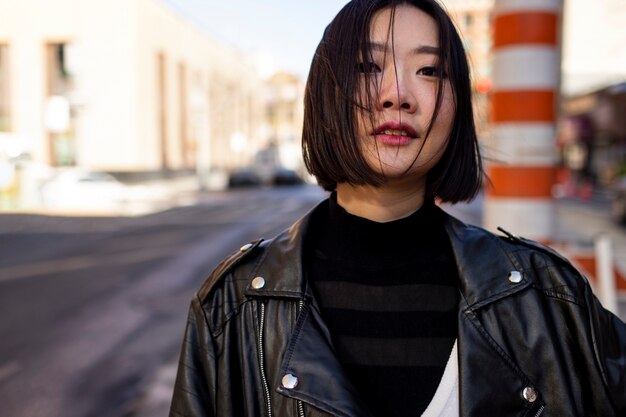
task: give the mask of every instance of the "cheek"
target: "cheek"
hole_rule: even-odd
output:
[[[443,98],[440,109],[437,119],[436,124],[436,128],[441,131],[449,134],[452,128],[454,121],[456,113],[456,106],[449,92],[446,92],[446,94]]]
[[[456,108],[455,103],[451,99],[444,97],[437,119],[432,131],[433,137],[437,138],[435,147],[436,147],[435,152],[440,155],[444,152],[448,145],[450,140],[450,136],[455,119],[456,113]]]

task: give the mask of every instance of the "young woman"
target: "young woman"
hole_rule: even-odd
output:
[[[449,17],[435,0],[354,0],[347,4],[326,29],[313,61],[306,91],[303,149],[306,166],[331,196],[288,230],[271,240],[247,244],[216,268],[192,301],[170,416],[626,416],[626,325],[599,305],[584,278],[563,258],[538,244],[516,237],[498,237],[448,216],[434,204],[435,199],[452,203],[472,199],[480,188],[482,172],[473,122],[468,68],[461,41]]]

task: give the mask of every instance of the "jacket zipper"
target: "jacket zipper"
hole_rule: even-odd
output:
[[[302,401],[298,400],[297,402],[298,412],[298,417],[305,417],[304,409]],[[302,310],[304,302],[303,300],[299,300],[298,305],[298,316],[299,316]]]
[[[262,381],[265,396],[267,411],[267,416],[272,417],[272,413],[271,400],[269,388],[265,372],[264,363],[264,357],[263,338],[264,334],[265,312],[265,303],[261,300],[261,313],[259,329],[258,345],[260,373]]]
[[[543,412],[545,408],[546,407],[542,405],[539,409],[535,415],[535,417],[539,417]]]

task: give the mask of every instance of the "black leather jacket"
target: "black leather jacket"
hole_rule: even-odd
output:
[[[550,416],[626,416],[626,325],[601,307],[585,279],[561,256],[533,242],[515,237],[500,237],[447,216],[446,225],[458,266],[461,293],[458,318],[459,399],[461,416]],[[278,416],[369,416],[335,356],[329,333],[302,271],[302,242],[310,214],[273,240],[253,242],[223,261],[211,275],[192,301],[171,408],[170,416]]]

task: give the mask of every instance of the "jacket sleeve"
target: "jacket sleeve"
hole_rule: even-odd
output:
[[[613,314],[603,308],[599,301],[592,293],[591,289],[587,284],[586,295],[593,340],[595,350],[599,364],[617,415],[626,416],[626,324]]]
[[[185,334],[182,348],[169,416],[174,417],[215,417],[216,379],[215,354],[212,335],[208,326],[200,301],[196,295],[192,301],[189,312]]]

